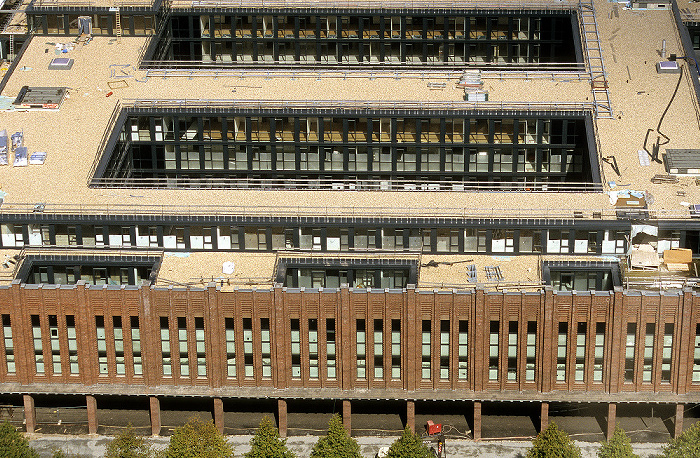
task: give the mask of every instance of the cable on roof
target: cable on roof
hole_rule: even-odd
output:
[[[670,142],[670,138],[660,130],[663,121],[668,111],[678,92],[683,77],[683,73],[681,69],[678,80],[673,93],[669,101],[660,118],[655,130],[650,128],[647,130],[644,141],[643,150],[649,155],[652,160],[658,163],[663,163],[658,157],[659,153],[659,147]],[[648,140],[650,132],[656,132],[664,139],[663,143],[659,141],[660,137],[657,137],[657,141],[655,145],[653,145],[653,153],[650,153],[647,147]]]

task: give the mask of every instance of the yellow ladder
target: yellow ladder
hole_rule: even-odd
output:
[[[121,21],[120,8],[116,6],[115,11],[115,25],[116,29],[115,32],[117,39],[117,43],[121,43],[122,32]]]

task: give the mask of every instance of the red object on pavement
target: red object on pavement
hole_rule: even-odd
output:
[[[106,96],[107,97],[109,97],[114,93],[111,91],[107,93]]]
[[[435,424],[432,420],[428,420],[427,425],[427,429],[428,435],[432,435],[441,433],[442,431],[442,424]]]

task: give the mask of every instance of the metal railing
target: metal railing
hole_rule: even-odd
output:
[[[462,110],[501,110],[507,112],[558,112],[576,112],[582,114],[593,112],[593,104],[586,102],[523,102],[517,101],[505,102],[429,101],[420,102],[412,101],[333,100],[313,100],[299,101],[277,100],[246,100],[242,99],[220,100],[192,99],[125,99],[121,101],[121,106],[128,111],[173,109],[184,110],[221,109],[273,110],[277,111],[281,109],[290,110],[296,109],[325,111],[332,110],[412,110],[444,112]]]
[[[284,190],[347,191],[431,192],[463,192],[467,191],[510,192],[585,192],[594,193],[603,192],[604,187],[601,183],[540,181],[528,182],[503,181],[499,182],[477,181],[435,180],[417,179],[413,180],[389,178],[385,179],[367,178],[348,179],[344,178],[262,178],[244,177],[240,178],[218,177],[207,178],[191,177],[174,177],[172,178],[91,178],[87,184],[91,187],[172,189],[234,189],[271,191]]]
[[[221,8],[242,7],[249,8],[253,7],[272,8],[328,8],[351,9],[393,9],[397,10],[416,9],[463,9],[528,11],[533,10],[569,10],[577,7],[578,2],[569,0],[551,1],[528,1],[522,2],[514,0],[497,1],[489,0],[463,1],[431,0],[390,1],[374,0],[342,1],[325,0],[191,0],[173,0],[172,8]]]
[[[29,6],[37,8],[65,8],[69,7],[84,8],[107,7],[116,7],[120,8],[125,7],[149,7],[154,5],[155,0],[72,0],[32,0]]]
[[[284,217],[303,218],[377,218],[385,217],[410,218],[452,218],[498,220],[549,219],[572,220],[578,219],[607,220],[616,220],[628,213],[632,215],[639,215],[640,209],[594,208],[480,208],[457,207],[449,208],[421,207],[319,206],[251,205],[245,206],[225,205],[152,205],[135,203],[113,204],[45,204],[38,211],[35,203],[5,203],[0,206],[0,215],[27,215],[40,213],[54,217],[69,216],[91,216],[106,220],[130,215],[161,217],[175,216],[180,217],[251,217],[280,218]],[[693,216],[688,209],[678,210],[649,210],[644,210],[647,220],[687,219]]]

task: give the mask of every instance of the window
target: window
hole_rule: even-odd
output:
[[[661,375],[661,382],[670,382],[671,380],[672,357],[674,325],[673,323],[665,323],[664,328],[664,336],[662,352]]]
[[[499,321],[490,321],[489,348],[489,381],[497,381],[499,378],[498,368],[499,358]]]
[[[634,382],[635,364],[636,329],[636,323],[627,323],[627,331],[625,351],[625,361],[624,382]]]
[[[95,316],[96,330],[97,344],[98,366],[99,375],[104,375],[108,374],[108,368],[107,353],[106,342],[105,321],[103,316]]]
[[[131,336],[131,340],[133,360],[133,367],[134,375],[139,376],[143,374],[143,364],[142,359],[141,346],[139,322],[139,316],[131,316],[130,319]]]
[[[603,369],[605,345],[605,322],[597,322],[596,324],[594,354],[593,377],[593,382],[602,382],[603,376]]]
[[[262,377],[268,378],[272,376],[271,371],[271,340],[270,323],[269,318],[261,318],[260,322],[261,326],[261,359]]]
[[[450,320],[441,320],[440,325],[440,379],[445,380],[449,380],[450,376]]]
[[[170,334],[168,322],[168,317],[160,317],[160,326],[161,344],[162,362],[163,376],[168,377],[172,376],[172,365],[170,343]]]
[[[586,336],[587,326],[585,322],[581,322],[577,324],[575,366],[575,381],[581,382],[584,381],[585,374],[586,348]]]
[[[116,373],[118,375],[125,375],[124,339],[121,316],[113,316],[112,319],[113,323],[114,343],[115,351]]]
[[[541,231],[529,230],[520,230],[519,241],[519,253],[541,253]]]
[[[48,315],[49,328],[49,332],[51,349],[52,359],[52,367],[54,375],[60,375],[61,373],[60,346],[58,332],[58,324],[56,315]]]
[[[468,321],[464,320],[459,320],[458,349],[458,379],[463,380],[468,380],[468,360],[469,362],[468,353]]]
[[[35,360],[35,368],[37,374],[44,374],[45,370],[44,365],[43,346],[42,339],[42,333],[40,319],[39,315],[31,315],[31,320],[33,341]]]
[[[254,375],[253,341],[252,318],[243,318],[243,339],[244,361],[244,373],[245,377],[253,377]]]
[[[234,318],[225,318],[225,329],[226,351],[227,377],[236,377],[236,354],[235,341]]]
[[[312,379],[319,379],[319,366],[318,343],[318,319],[309,319],[308,340],[309,338],[309,377]]]
[[[391,324],[391,379],[401,379],[401,322],[397,319],[391,319]]]
[[[6,368],[8,374],[14,374],[16,370],[15,362],[14,347],[12,335],[12,331],[10,318],[10,314],[2,314],[3,338],[5,354]]]
[[[374,379],[383,379],[384,375],[383,352],[383,320],[379,319],[375,319],[374,322],[373,337],[374,339],[373,343],[374,347]]]
[[[189,368],[189,357],[187,336],[186,317],[177,317],[178,335],[179,354],[180,368],[180,377],[189,377],[190,373]]]
[[[525,373],[525,380],[530,382],[535,381],[536,363],[537,330],[537,322],[533,321],[528,321],[527,326],[526,356]]]
[[[326,321],[326,361],[327,379],[336,379],[336,343],[335,320],[329,317]]]
[[[645,331],[644,348],[643,358],[642,381],[643,382],[647,383],[652,381],[652,375],[654,351],[655,323],[647,323]]]
[[[568,324],[565,322],[560,322],[558,328],[557,362],[556,363],[556,381],[561,382],[566,382],[567,349],[567,342]]]
[[[300,325],[300,319],[291,319],[290,323],[291,337],[291,352],[292,374],[292,378],[301,378],[301,348]]]
[[[492,252],[497,253],[502,253],[506,252],[510,253],[514,252],[514,232],[515,231],[511,230],[496,229],[492,231]]]
[[[421,374],[421,378],[428,381],[431,377],[431,320],[422,320],[422,355]]]
[[[366,379],[366,340],[365,319],[356,319],[356,347],[357,369],[357,379]]]
[[[197,370],[197,377],[204,377],[207,375],[206,366],[205,336],[204,321],[203,317],[195,317],[195,343]]]
[[[512,381],[517,381],[517,364],[518,328],[518,321],[509,321],[508,342],[508,357],[507,376],[507,380]]]

